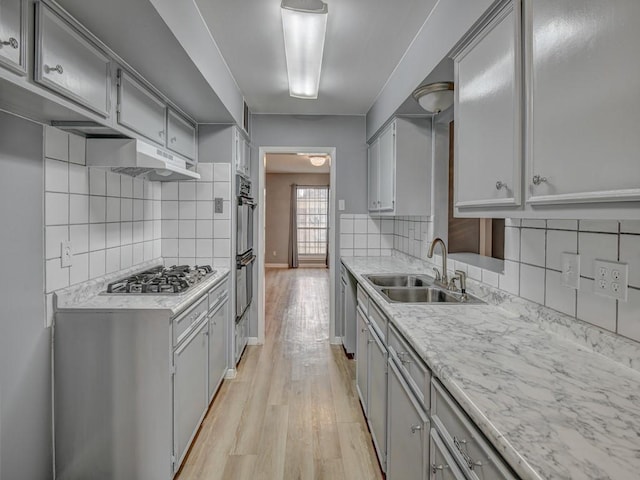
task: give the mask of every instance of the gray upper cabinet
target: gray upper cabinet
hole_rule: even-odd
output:
[[[35,81],[90,110],[106,118],[109,117],[111,107],[110,100],[110,58],[106,55],[44,3],[36,2],[36,55],[34,75]]]
[[[492,12],[482,27],[474,31],[454,55],[454,62],[456,86],[454,106],[455,112],[455,207],[462,208],[517,206],[521,204],[521,124],[521,83],[520,0],[510,0]]]
[[[27,0],[0,0],[0,65],[1,65],[21,75],[26,75],[26,56],[27,52],[26,48],[27,28]]]
[[[196,158],[196,127],[169,107],[167,121],[167,147],[171,150],[192,160]]]
[[[556,204],[640,200],[640,162],[638,156],[640,149],[640,110],[637,105],[640,66],[636,60],[640,36],[640,2],[627,0],[592,1],[576,0],[525,0],[525,30],[530,107],[528,166],[526,174],[527,202],[531,204]]]
[[[166,130],[165,114],[167,105],[132,76],[123,70],[118,70],[118,97],[117,120],[119,124],[135,132],[160,145],[165,146]]]

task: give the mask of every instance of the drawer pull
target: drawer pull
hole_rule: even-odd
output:
[[[420,425],[412,425],[411,428],[411,433],[414,434],[418,431],[420,431],[422,430],[422,426]]]
[[[47,65],[44,65],[44,70],[47,74],[52,72],[56,72],[60,74],[63,74],[63,70],[64,72],[62,65],[58,64],[57,63],[56,67],[51,67]]]
[[[399,351],[398,356],[400,360],[403,365],[411,364],[412,362],[411,360],[407,360],[408,352],[400,352]]]
[[[366,328],[361,328],[361,333],[364,333],[368,330]]]
[[[431,465],[433,475],[437,473],[437,471],[442,471],[449,468],[449,467],[447,464],[443,465],[436,465],[435,463]]]
[[[369,339],[367,342],[369,344],[371,344],[375,341],[373,339]]]
[[[0,41],[0,45],[6,45],[10,46],[14,49],[17,49],[19,45],[18,41],[13,37],[10,37],[8,41]]]
[[[471,471],[476,467],[482,467],[482,462],[473,460],[466,451],[467,440],[463,439],[458,439],[455,435],[453,438],[454,444],[457,449],[463,458],[466,464]],[[465,446],[463,450],[463,445]]]

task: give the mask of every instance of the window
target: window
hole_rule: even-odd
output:
[[[324,257],[327,251],[328,207],[328,187],[324,186],[299,186],[296,193],[297,201],[297,230],[298,252],[298,256],[315,256]]]

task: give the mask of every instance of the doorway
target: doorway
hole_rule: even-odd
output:
[[[258,265],[257,304],[258,334],[257,343],[263,344],[265,339],[265,328],[266,282],[269,277],[265,274],[273,269],[307,269],[312,268],[328,270],[329,294],[326,300],[330,315],[326,333],[331,343],[338,343],[339,339],[335,335],[335,244],[335,207],[334,203],[335,147],[259,147],[259,189],[258,229]]]

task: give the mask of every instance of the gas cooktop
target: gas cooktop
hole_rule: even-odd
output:
[[[215,273],[211,266],[207,265],[203,266],[194,266],[182,265],[165,268],[161,266],[153,268],[108,284],[105,294],[180,294],[185,292],[206,278]]]

